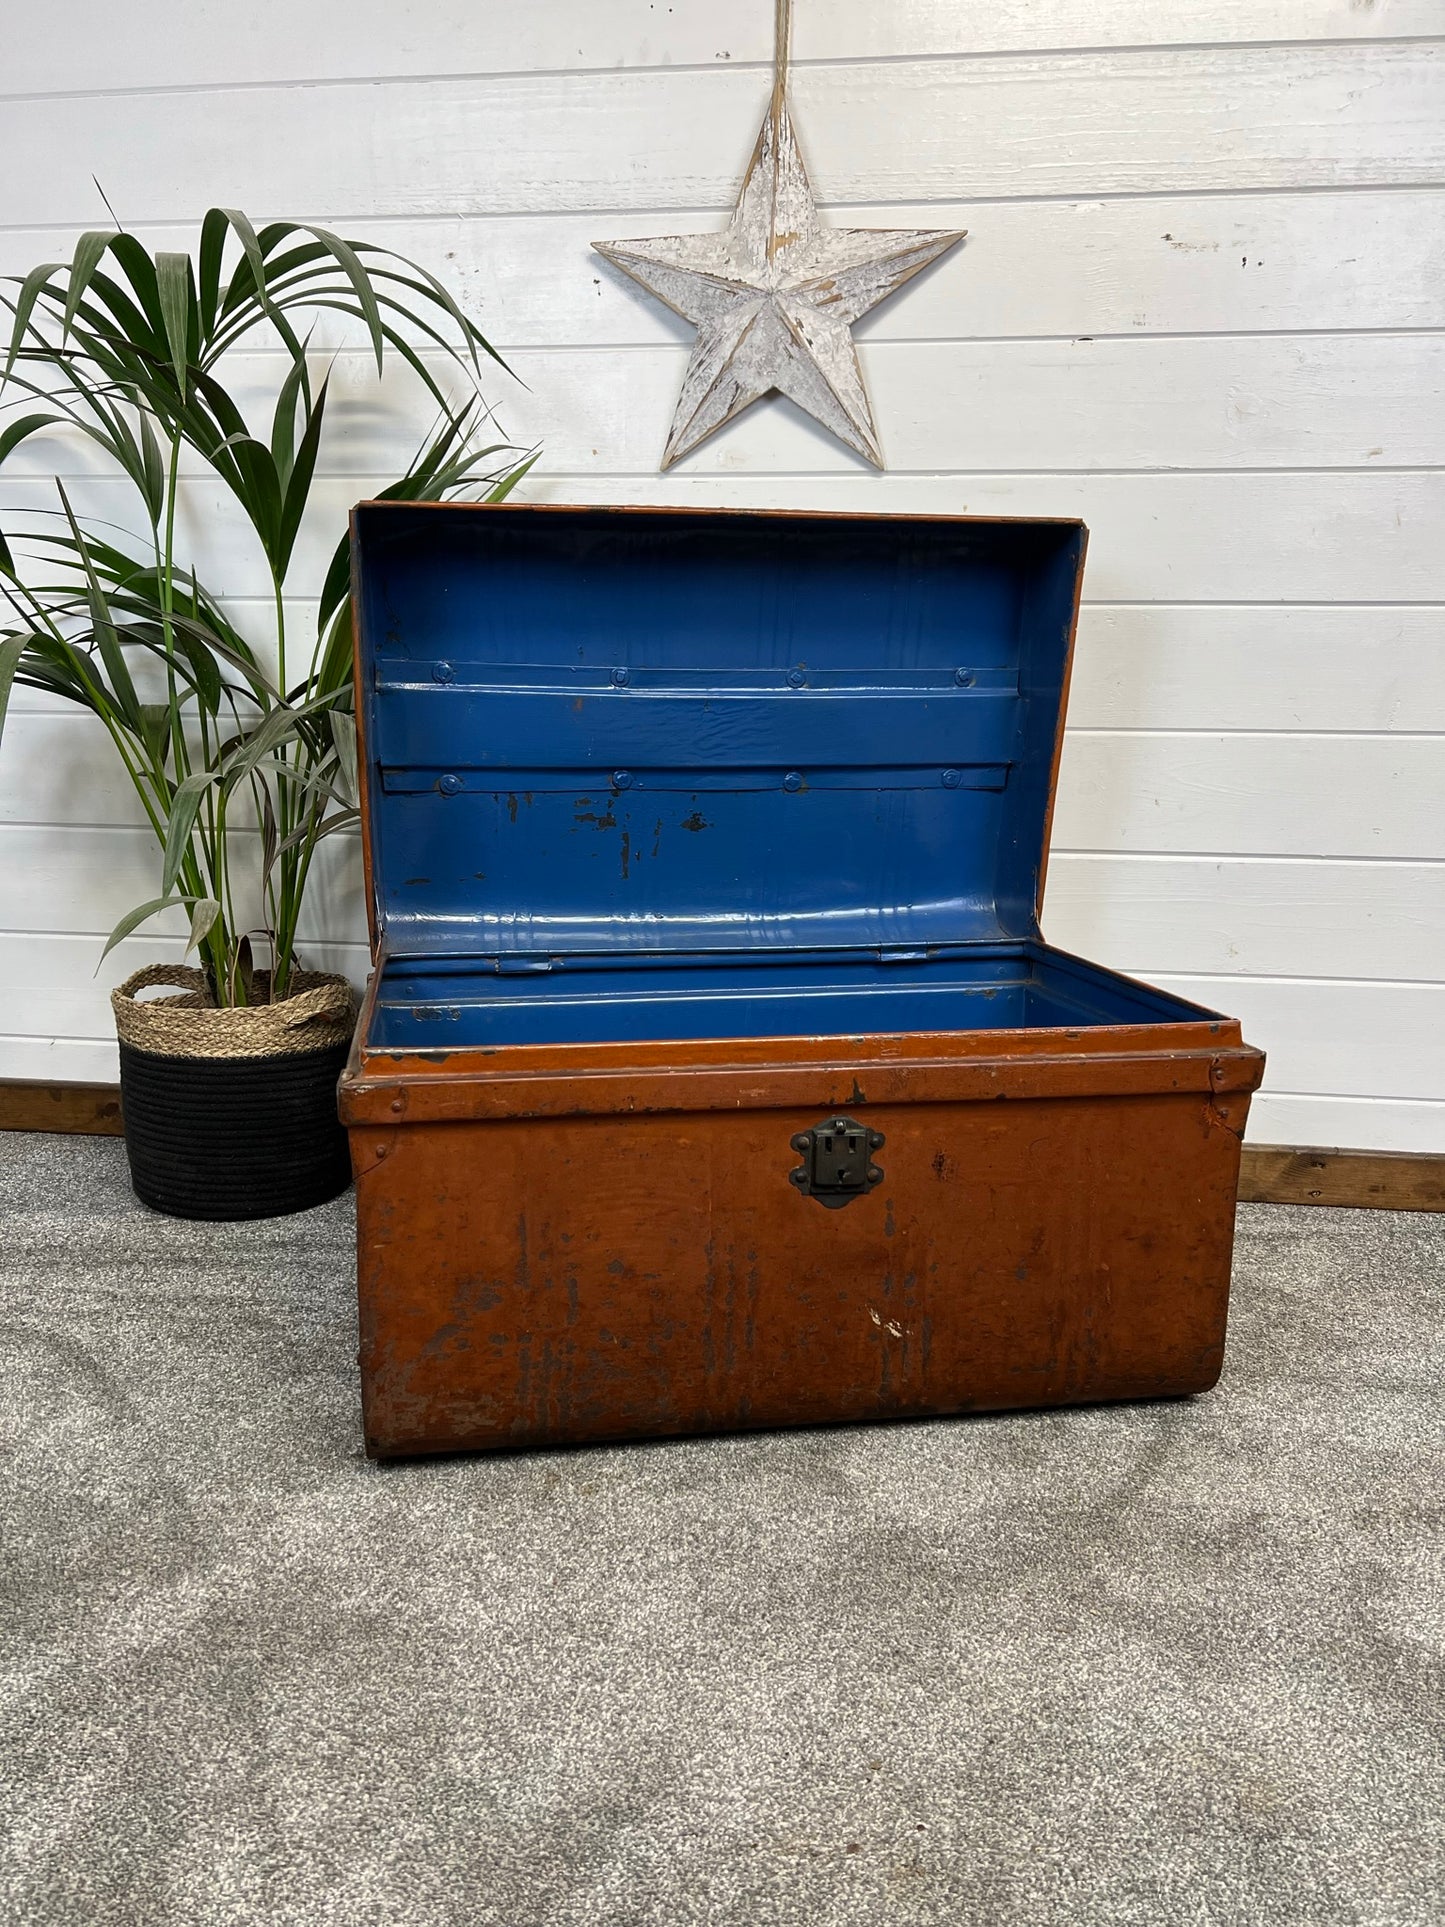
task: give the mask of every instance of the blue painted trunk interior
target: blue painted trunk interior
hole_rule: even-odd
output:
[[[1198,1020],[1196,1008],[1044,948],[1034,911],[1085,530],[1077,522],[371,503],[354,512],[353,549],[374,890],[383,977],[370,1048],[459,1048],[527,1042],[805,1035]]]
[[[396,960],[385,973],[369,1042],[376,1050],[490,1048],[511,1044],[591,1043],[791,1036],[852,1037],[908,1032],[1198,1022],[1214,1014],[1039,945],[973,946],[971,952],[887,964],[867,955],[761,960],[742,967],[736,958],[693,959],[658,969],[638,969],[633,961],[572,960],[550,973],[485,972],[459,960]]]

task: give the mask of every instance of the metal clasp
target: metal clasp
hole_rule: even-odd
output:
[[[805,1195],[813,1197],[826,1208],[839,1209],[877,1186],[884,1178],[883,1170],[872,1162],[872,1153],[885,1145],[883,1134],[840,1114],[790,1138],[792,1148],[803,1156],[803,1164],[789,1172],[790,1181]]]

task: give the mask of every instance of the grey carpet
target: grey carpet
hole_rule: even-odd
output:
[[[186,1226],[149,1216],[129,1196],[118,1142],[2,1137],[4,1538],[0,1916],[22,1923],[344,1923],[346,1927],[1028,1923],[1028,1927],[1320,1922],[1433,1927],[1445,1917],[1445,1677],[1441,1661],[1445,1218],[1258,1208],[1242,1213],[1233,1332],[1224,1385],[1197,1402],[374,1468],[358,1451],[349,1200],[303,1217],[240,1228]]]

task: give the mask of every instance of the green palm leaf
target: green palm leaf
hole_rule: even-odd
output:
[[[62,263],[45,263],[32,270],[22,281],[19,295],[13,305],[13,325],[2,380],[9,378],[30,326],[33,312],[41,294],[49,285],[51,277],[64,271]]]
[[[198,344],[195,322],[195,291],[190,256],[171,252],[157,254],[155,265],[158,299],[163,316],[167,343],[178,389],[183,397],[189,385],[188,368],[193,350]]]
[[[170,895],[189,850],[191,837],[205,792],[221,780],[218,774],[207,770],[187,776],[177,788],[171,803],[163,855],[162,896]]]
[[[28,637],[23,634],[0,641],[0,739],[3,739],[3,731],[11,694],[21,660],[28,646]]]
[[[167,894],[150,900],[134,908],[121,918],[108,937],[101,952],[100,963],[121,942],[135,931],[140,925],[161,912],[177,905],[190,906],[199,900],[192,896],[175,896]]]
[[[69,271],[61,339],[67,338],[86,290],[95,271],[114,238],[113,231],[90,231],[83,234],[77,243]]]

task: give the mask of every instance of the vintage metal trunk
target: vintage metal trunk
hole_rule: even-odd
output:
[[[363,1397],[368,1450],[393,1455],[1186,1394],[1212,1385],[1222,1361],[1241,1132],[1264,1063],[1233,1021],[1046,946],[1037,923],[1086,531],[1073,521],[375,504],[356,510],[353,535],[368,883],[376,967],[340,1096],[357,1178]]]

